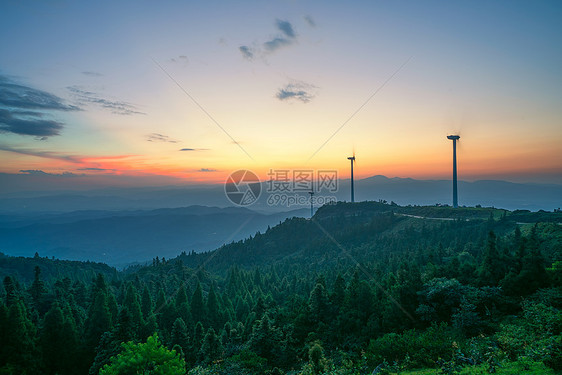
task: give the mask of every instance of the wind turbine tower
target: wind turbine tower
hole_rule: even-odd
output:
[[[309,193],[310,195],[311,212],[311,217],[310,215],[311,219],[312,219],[314,212],[313,200],[314,192],[312,189]]]
[[[456,148],[456,141],[460,139],[460,135],[450,135],[446,137],[448,138],[448,139],[453,141],[453,207],[456,208],[458,207],[457,183],[457,169]]]
[[[355,155],[351,156],[353,157],[349,157],[346,159],[350,160],[351,164],[351,202],[353,203],[355,202],[354,197],[354,181],[353,168],[355,161]]]

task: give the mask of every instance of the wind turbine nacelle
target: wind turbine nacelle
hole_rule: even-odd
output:
[[[460,139],[460,136],[456,135],[450,135],[446,137],[450,140],[456,140]]]

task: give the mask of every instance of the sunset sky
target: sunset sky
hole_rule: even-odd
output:
[[[358,178],[379,175],[428,179],[450,178],[452,145],[445,135],[459,133],[459,180],[500,179],[518,182],[562,183],[562,2],[558,1],[268,1],[54,1],[7,0],[0,7],[0,173],[46,173],[59,175],[84,174],[100,182],[136,177],[145,184],[221,182],[235,169],[251,169],[264,179],[269,169],[340,169],[340,177],[348,177],[348,156],[356,152]]]

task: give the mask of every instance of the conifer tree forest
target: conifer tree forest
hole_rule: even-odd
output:
[[[249,238],[206,253],[185,252],[170,260],[155,256],[152,262],[118,271],[106,265],[87,262],[71,262],[41,257],[27,258],[0,256],[0,274],[3,280],[0,302],[0,374],[90,375],[125,374],[423,374],[500,373],[514,368],[513,373],[554,373],[562,368],[562,215],[558,212],[503,211],[489,208],[403,207],[383,202],[365,202],[321,207],[312,219],[293,218]]]

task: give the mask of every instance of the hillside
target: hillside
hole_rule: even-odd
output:
[[[50,284],[58,279],[66,277],[73,281],[78,281],[88,283],[92,281],[100,273],[110,280],[119,278],[118,270],[103,263],[102,263],[61,260],[59,259],[42,257],[37,254],[33,257],[16,257],[10,256],[0,253],[0,279],[4,280],[5,277],[9,276],[14,278],[27,285],[31,284],[35,277],[35,267],[41,268],[41,275],[43,279]]]
[[[231,241],[245,238],[259,231],[264,231],[268,225],[274,225],[288,217],[305,214],[307,210],[286,212],[274,214],[263,214],[243,208],[223,208],[199,206],[150,210],[120,211],[81,211],[56,214],[18,215],[7,215],[0,217],[0,250],[9,255],[22,256],[32,256],[35,252],[64,259],[77,260],[88,260],[117,266],[150,260],[156,253],[161,257],[172,257],[183,251],[204,251],[213,249]]]
[[[65,282],[67,270],[56,276],[41,269],[57,265],[59,261],[34,258],[23,260],[30,268],[41,262],[31,284],[20,280],[24,273],[4,278],[4,293],[0,301],[0,332],[5,332],[0,351],[0,369],[8,373],[61,374],[89,373],[95,375],[119,356],[135,355],[127,351],[163,344],[158,353],[166,353],[180,368],[178,374],[304,375],[339,374],[402,373],[474,373],[517,369],[538,373],[562,369],[562,213],[508,211],[482,208],[406,207],[380,202],[364,202],[355,204],[343,203],[321,208],[312,219],[292,218],[251,237],[202,254],[184,253],[174,258],[156,256],[148,266],[132,266],[116,275],[99,275],[93,280]],[[68,267],[88,267],[90,263],[68,263]],[[129,341],[126,351],[121,344]]]
[[[351,255],[359,251],[368,252],[380,249],[397,251],[396,238],[400,237],[406,245],[409,241],[415,241],[414,236],[421,235],[417,246],[435,247],[439,246],[450,247],[459,242],[483,243],[489,230],[493,228],[503,234],[514,230],[516,226],[523,224],[546,223],[562,223],[562,212],[551,212],[509,211],[490,208],[460,208],[428,206],[401,206],[379,202],[361,202],[354,204],[343,203],[323,206],[316,213],[312,221],[300,218],[289,219],[277,226],[248,239],[223,246],[214,251],[197,254],[185,254],[177,258],[190,267],[204,266],[208,270],[224,273],[234,264],[248,268],[271,265],[281,261],[295,262],[301,259],[313,260],[309,265],[322,264],[322,268],[329,264],[342,262],[347,263],[354,261],[344,254],[338,246],[343,246]],[[491,217],[496,221],[490,223]]]

